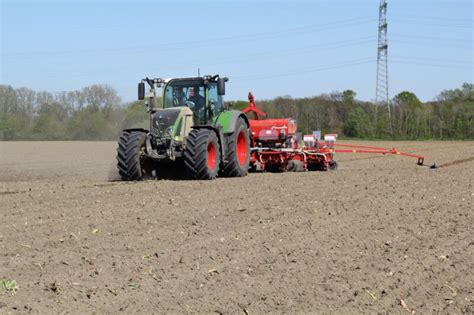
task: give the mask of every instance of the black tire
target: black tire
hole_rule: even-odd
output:
[[[218,173],[220,161],[220,153],[218,139],[216,133],[209,129],[193,129],[188,136],[186,142],[186,149],[184,153],[184,165],[189,178],[203,180],[207,180],[216,178]]]
[[[145,152],[145,143],[146,135],[144,132],[136,131],[124,131],[119,139],[117,151],[117,165],[120,176],[122,180],[128,181],[141,180],[152,175],[152,168],[149,161],[146,161],[143,156]]]
[[[292,172],[300,172],[304,171],[304,165],[302,161],[296,160],[290,160],[288,163],[287,167],[287,171]]]
[[[297,167],[296,163],[292,160],[290,160],[287,165],[286,170],[289,172],[295,172],[297,171]]]
[[[249,170],[250,156],[250,145],[249,130],[247,125],[243,118],[239,117],[236,123],[235,132],[228,137],[227,142],[226,158],[227,162],[222,171],[223,175],[227,177],[242,177],[247,175]]]

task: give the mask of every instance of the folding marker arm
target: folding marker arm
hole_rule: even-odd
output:
[[[395,148],[389,149],[379,147],[365,146],[354,145],[346,144],[335,144],[335,146],[351,148],[353,149],[333,149],[333,152],[338,153],[360,153],[384,154],[400,155],[415,158],[417,159],[417,164],[421,166],[424,164],[424,157],[422,156],[404,152],[399,151]]]

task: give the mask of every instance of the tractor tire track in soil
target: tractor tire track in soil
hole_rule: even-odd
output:
[[[461,159],[457,160],[442,164],[437,167],[439,168],[443,168],[445,167],[457,165],[465,163],[474,161],[474,157],[469,157],[471,158]]]
[[[305,313],[309,312],[360,313],[434,313],[473,313],[474,292],[472,275],[474,251],[473,227],[474,191],[473,142],[434,142],[358,142],[353,144],[417,149],[417,154],[426,155],[426,161],[437,161],[441,168],[433,170],[417,166],[415,159],[399,156],[338,154],[339,171],[288,173],[260,173],[241,178],[219,178],[213,181],[153,180],[138,182],[118,182],[115,162],[116,142],[0,142],[0,209],[2,221],[0,232],[0,279],[15,280],[19,286],[15,294],[0,288],[0,313],[239,313]]]

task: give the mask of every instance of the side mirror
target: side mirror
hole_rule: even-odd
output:
[[[138,100],[143,100],[145,97],[145,86],[144,82],[140,82],[138,85]]]
[[[217,83],[217,91],[219,96],[225,95],[225,82],[229,79],[225,78],[218,78]]]

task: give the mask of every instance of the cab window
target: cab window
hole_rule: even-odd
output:
[[[222,96],[219,96],[217,92],[217,83],[213,82],[209,84],[208,93],[208,98],[207,96],[208,101],[208,105],[213,116],[217,116],[219,113],[223,111],[223,101]]]

